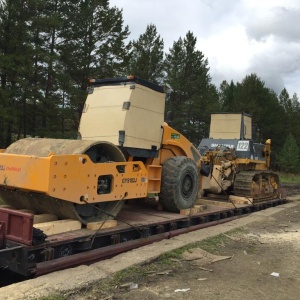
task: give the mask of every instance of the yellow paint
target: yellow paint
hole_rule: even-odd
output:
[[[140,162],[122,162],[100,163],[96,164],[91,161],[87,155],[71,154],[73,155],[54,155],[47,157],[40,157],[21,155],[5,154],[1,154],[0,159],[0,165],[5,166],[5,170],[0,171],[0,184],[11,189],[17,188],[19,189],[43,193],[49,196],[65,200],[76,203],[82,203],[83,199],[90,203],[119,200],[124,199],[133,199],[146,197],[148,190],[148,173],[146,167]],[[97,194],[98,176],[110,175],[112,179],[111,184],[111,192],[107,194]],[[118,171],[117,167],[121,166],[123,171]]]

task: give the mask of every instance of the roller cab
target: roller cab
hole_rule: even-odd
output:
[[[98,79],[92,80],[87,99],[82,114],[79,127],[79,135],[84,140],[100,140],[109,142],[126,150],[132,156],[148,156],[152,153],[157,155],[157,151],[161,148],[164,120],[165,96],[162,87],[133,76],[113,79]]]

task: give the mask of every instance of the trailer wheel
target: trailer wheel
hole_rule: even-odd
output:
[[[165,210],[173,212],[177,212],[182,209],[191,208],[194,204],[197,197],[199,185],[198,176],[198,171],[195,162],[191,159],[184,156],[180,156],[176,157],[173,157],[167,160],[164,164],[162,170],[162,176],[161,191],[159,195],[160,202]]]

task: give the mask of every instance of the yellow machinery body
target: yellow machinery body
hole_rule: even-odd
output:
[[[80,139],[76,140],[29,138],[19,140],[0,152],[0,196],[6,203],[18,208],[26,208],[38,213],[52,213],[61,218],[75,218],[84,223],[116,217],[125,201],[135,199],[157,196],[164,209],[174,212],[194,206],[199,191],[203,193],[214,193],[231,192],[256,199],[275,197],[279,186],[278,176],[267,171],[270,164],[270,140],[263,146],[254,144],[251,138],[251,119],[243,115],[217,115],[212,125],[210,138],[202,141],[205,151],[196,149],[188,139],[164,122],[165,95],[161,87],[132,76],[114,79],[93,80],[85,105],[80,122],[78,134]],[[240,131],[235,128],[242,123]],[[226,133],[217,130],[226,128]]]
[[[133,161],[94,163],[87,154],[57,154],[50,151],[48,156],[41,156],[6,153],[1,153],[0,158],[0,178],[1,186],[11,190],[19,189],[25,192],[27,191],[46,194],[48,196],[80,204],[85,200],[91,203],[141,198],[147,197],[147,194],[160,193],[162,165],[165,161],[175,155],[193,158],[193,154],[199,159],[200,155],[198,154],[196,149],[186,138],[170,127],[165,123],[161,149],[157,158],[148,159],[148,163],[144,163],[140,161]],[[107,189],[107,193],[99,188],[100,180],[106,176],[110,178],[110,185]],[[37,141],[41,144],[49,143],[51,141],[56,142],[60,140],[42,139],[30,139],[21,140],[24,144],[26,140],[30,144]]]
[[[124,201],[160,194],[162,189],[166,190],[165,199],[175,192],[169,191],[169,186],[162,188],[163,168],[164,164],[173,157],[178,157],[178,160],[169,162],[172,169],[178,165],[187,164],[187,172],[185,188],[180,188],[186,191],[185,196],[188,201],[171,205],[167,204],[167,209],[175,211],[184,208],[190,207],[195,200],[198,188],[198,163],[200,159],[200,155],[196,148],[181,134],[164,123],[164,95],[163,91],[139,81],[135,78],[124,78],[120,80],[109,82],[100,80],[93,86],[93,90],[88,96],[79,129],[81,140],[71,140],[28,138],[17,141],[0,154],[0,195],[7,203],[19,208],[26,208],[31,209],[38,213],[51,212],[62,218],[67,217],[78,218],[84,223],[93,220],[101,219],[105,216],[114,217],[119,211]],[[115,124],[109,119],[116,119]],[[177,188],[175,182],[172,189]]]
[[[8,154],[3,154],[1,159],[5,161],[5,171],[1,172],[0,181],[8,188],[13,189],[17,188],[26,191],[41,193],[60,199],[80,204],[84,200],[93,203],[104,201],[110,201],[121,200],[125,197],[130,199],[146,197],[148,189],[148,171],[142,162],[125,162],[119,163],[113,162],[101,164],[94,164],[87,155],[82,154],[60,155],[51,155],[47,157],[42,157]],[[111,193],[100,192],[98,181],[104,176],[111,176]]]
[[[202,175],[200,179],[200,187],[202,195],[209,193],[221,194],[232,193],[236,195],[248,197],[253,201],[257,201],[277,197],[277,192],[279,188],[279,178],[277,174],[269,171],[270,163],[270,152],[271,140],[267,140],[264,145],[256,143],[252,140],[252,121],[251,116],[244,113],[222,113],[218,114],[212,114],[210,130],[210,138],[202,140],[198,148],[202,155],[201,160]]]

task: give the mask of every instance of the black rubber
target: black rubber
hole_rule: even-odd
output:
[[[161,191],[159,195],[160,202],[165,210],[173,212],[177,212],[183,209],[191,208],[194,204],[196,200],[198,191],[199,183],[199,177],[197,167],[195,162],[191,159],[184,156],[179,156],[177,157],[173,157],[167,160],[163,165],[162,172],[162,176]]]

